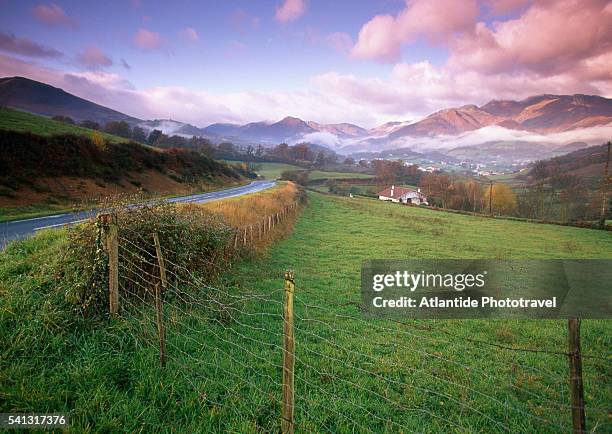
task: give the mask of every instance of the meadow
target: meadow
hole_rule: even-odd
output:
[[[223,314],[197,299],[191,304],[169,303],[166,309],[169,360],[165,368],[159,368],[153,308],[141,306],[112,321],[75,316],[62,298],[64,289],[54,272],[66,240],[62,231],[44,233],[9,247],[0,257],[0,411],[70,411],[75,429],[86,431],[166,431],[263,432],[278,431],[280,423],[282,316],[282,272],[293,268],[296,276],[296,432],[565,432],[572,426],[569,409],[567,359],[564,355],[511,350],[507,348],[528,348],[556,352],[566,351],[566,321],[439,320],[395,322],[364,318],[359,311],[361,261],[372,258],[612,258],[612,234],[602,231],[472,217],[397,205],[363,198],[347,198],[309,193],[309,202],[290,235],[265,251],[237,262],[215,286],[217,292],[230,294],[237,301],[226,305]],[[607,407],[612,400],[610,360],[589,357],[607,356],[612,340],[610,321],[584,321],[582,331],[588,428],[600,433],[612,430]]]
[[[276,179],[280,178],[281,174],[286,171],[301,171],[308,170],[298,166],[285,163],[265,162],[260,163],[254,163],[255,171],[257,173],[261,176],[268,179]],[[309,180],[332,179],[350,179],[361,178],[366,179],[374,177],[366,173],[329,171],[313,170],[309,170]],[[228,163],[236,162],[238,161],[233,161],[227,160]]]

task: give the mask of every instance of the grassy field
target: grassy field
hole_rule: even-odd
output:
[[[282,163],[269,163],[266,162],[262,163],[255,163],[256,171],[259,175],[268,179],[275,179],[279,178],[284,171],[305,170],[302,168],[294,165]]]
[[[256,170],[255,170],[259,175],[269,179],[278,179],[284,171],[302,171],[307,169],[294,165],[283,163],[264,162],[262,163],[254,163]],[[314,170],[309,173],[309,180],[328,179],[336,179],[359,178],[367,179],[372,177],[372,175],[362,173],[348,172],[337,172]],[[230,163],[237,161],[226,161]]]
[[[133,431],[224,432],[270,432],[279,430],[282,326],[282,272],[291,267],[296,273],[296,432],[562,432],[570,426],[567,359],[563,356],[507,350],[467,340],[481,340],[500,345],[564,351],[566,347],[565,321],[411,321],[405,324],[361,318],[359,311],[360,264],[368,258],[612,258],[612,238],[609,232],[470,217],[362,199],[351,199],[309,193],[310,202],[290,236],[272,247],[267,254],[240,262],[218,286],[242,301],[221,315],[205,303],[166,305],[169,362],[165,369],[159,369],[153,310],[146,307],[116,321],[76,318],[64,301],[62,284],[53,271],[66,238],[61,231],[38,234],[0,254],[0,411],[70,411],[76,431]],[[606,408],[612,400],[610,362],[585,358],[584,369],[588,427],[604,433],[612,429]],[[607,355],[612,342],[612,327],[609,321],[583,321],[582,345],[584,355]]]
[[[3,107],[0,107],[0,129],[13,130],[13,131],[28,132],[44,136],[48,136],[58,134],[72,134],[91,137],[93,130],[60,122],[44,117]],[[102,133],[103,137],[110,142],[118,143],[127,142],[127,139],[106,133]]]
[[[349,172],[331,172],[316,170],[310,172],[309,178],[310,180],[327,179],[368,179],[373,177],[373,175],[363,173]]]

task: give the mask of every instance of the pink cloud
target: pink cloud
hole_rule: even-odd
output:
[[[336,32],[329,34],[326,38],[327,42],[329,43],[332,48],[341,53],[346,53],[350,51],[353,45],[352,38],[347,33],[341,32]]]
[[[12,34],[0,31],[0,50],[17,54],[30,57],[38,57],[57,58],[63,56],[63,53],[51,47],[48,47],[26,38],[19,38]]]
[[[186,27],[186,28],[182,30],[181,34],[184,39],[191,42],[195,42],[199,41],[199,35],[195,29],[191,27]]]
[[[41,22],[48,25],[57,26],[61,25],[74,28],[77,28],[77,23],[67,15],[61,7],[54,3],[47,5],[41,4],[36,6],[32,10],[33,15]]]
[[[408,0],[405,8],[395,16],[389,15],[377,15],[365,24],[360,30],[357,42],[353,48],[352,54],[355,58],[374,59],[385,62],[394,62],[399,60],[402,46],[412,43],[420,37],[425,37],[431,42],[441,42],[454,33],[468,31],[474,27],[479,10],[476,0],[467,0],[462,2],[438,0]]]
[[[276,9],[275,19],[280,22],[284,23],[296,20],[303,15],[306,9],[306,0],[284,0],[283,4]]]
[[[112,59],[106,55],[97,47],[93,45],[90,45],[77,55],[77,61],[82,65],[90,69],[94,70],[113,65]]]
[[[521,8],[526,5],[531,1],[529,0],[486,0],[485,3],[490,10],[493,15],[499,15],[509,13]]]
[[[533,4],[517,18],[502,22],[497,22],[490,28],[483,23],[478,24],[474,32],[463,35],[450,44],[451,52],[450,65],[458,69],[465,68],[491,73],[525,69],[543,74],[553,74],[573,69],[583,61],[612,51],[612,10],[607,0],[560,0],[553,2],[542,2]]]
[[[164,44],[164,39],[157,33],[148,30],[141,27],[136,34],[133,40],[134,44],[140,48],[144,50],[152,51],[156,50],[160,50]]]
[[[240,8],[233,11],[230,15],[229,20],[234,30],[240,33],[244,33],[250,29],[255,29],[259,27],[260,23],[260,19],[257,17],[251,15],[247,12]]]

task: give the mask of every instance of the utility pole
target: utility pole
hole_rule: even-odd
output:
[[[493,186],[493,181],[491,180],[488,182],[490,183],[489,198],[489,214],[492,215],[492,204]]]
[[[610,157],[611,144],[610,140],[607,144],[607,156],[606,163],[604,169],[604,173],[602,181],[602,201],[600,219],[600,225],[601,229],[605,229],[606,213],[608,204],[607,203],[607,191],[609,187],[608,185],[609,183],[608,176]]]

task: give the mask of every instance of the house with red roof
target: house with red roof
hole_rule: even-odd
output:
[[[393,185],[378,193],[379,199],[385,201],[389,201],[399,203],[418,205],[428,205],[427,197],[418,190],[414,190],[410,188],[402,187],[397,187]]]

